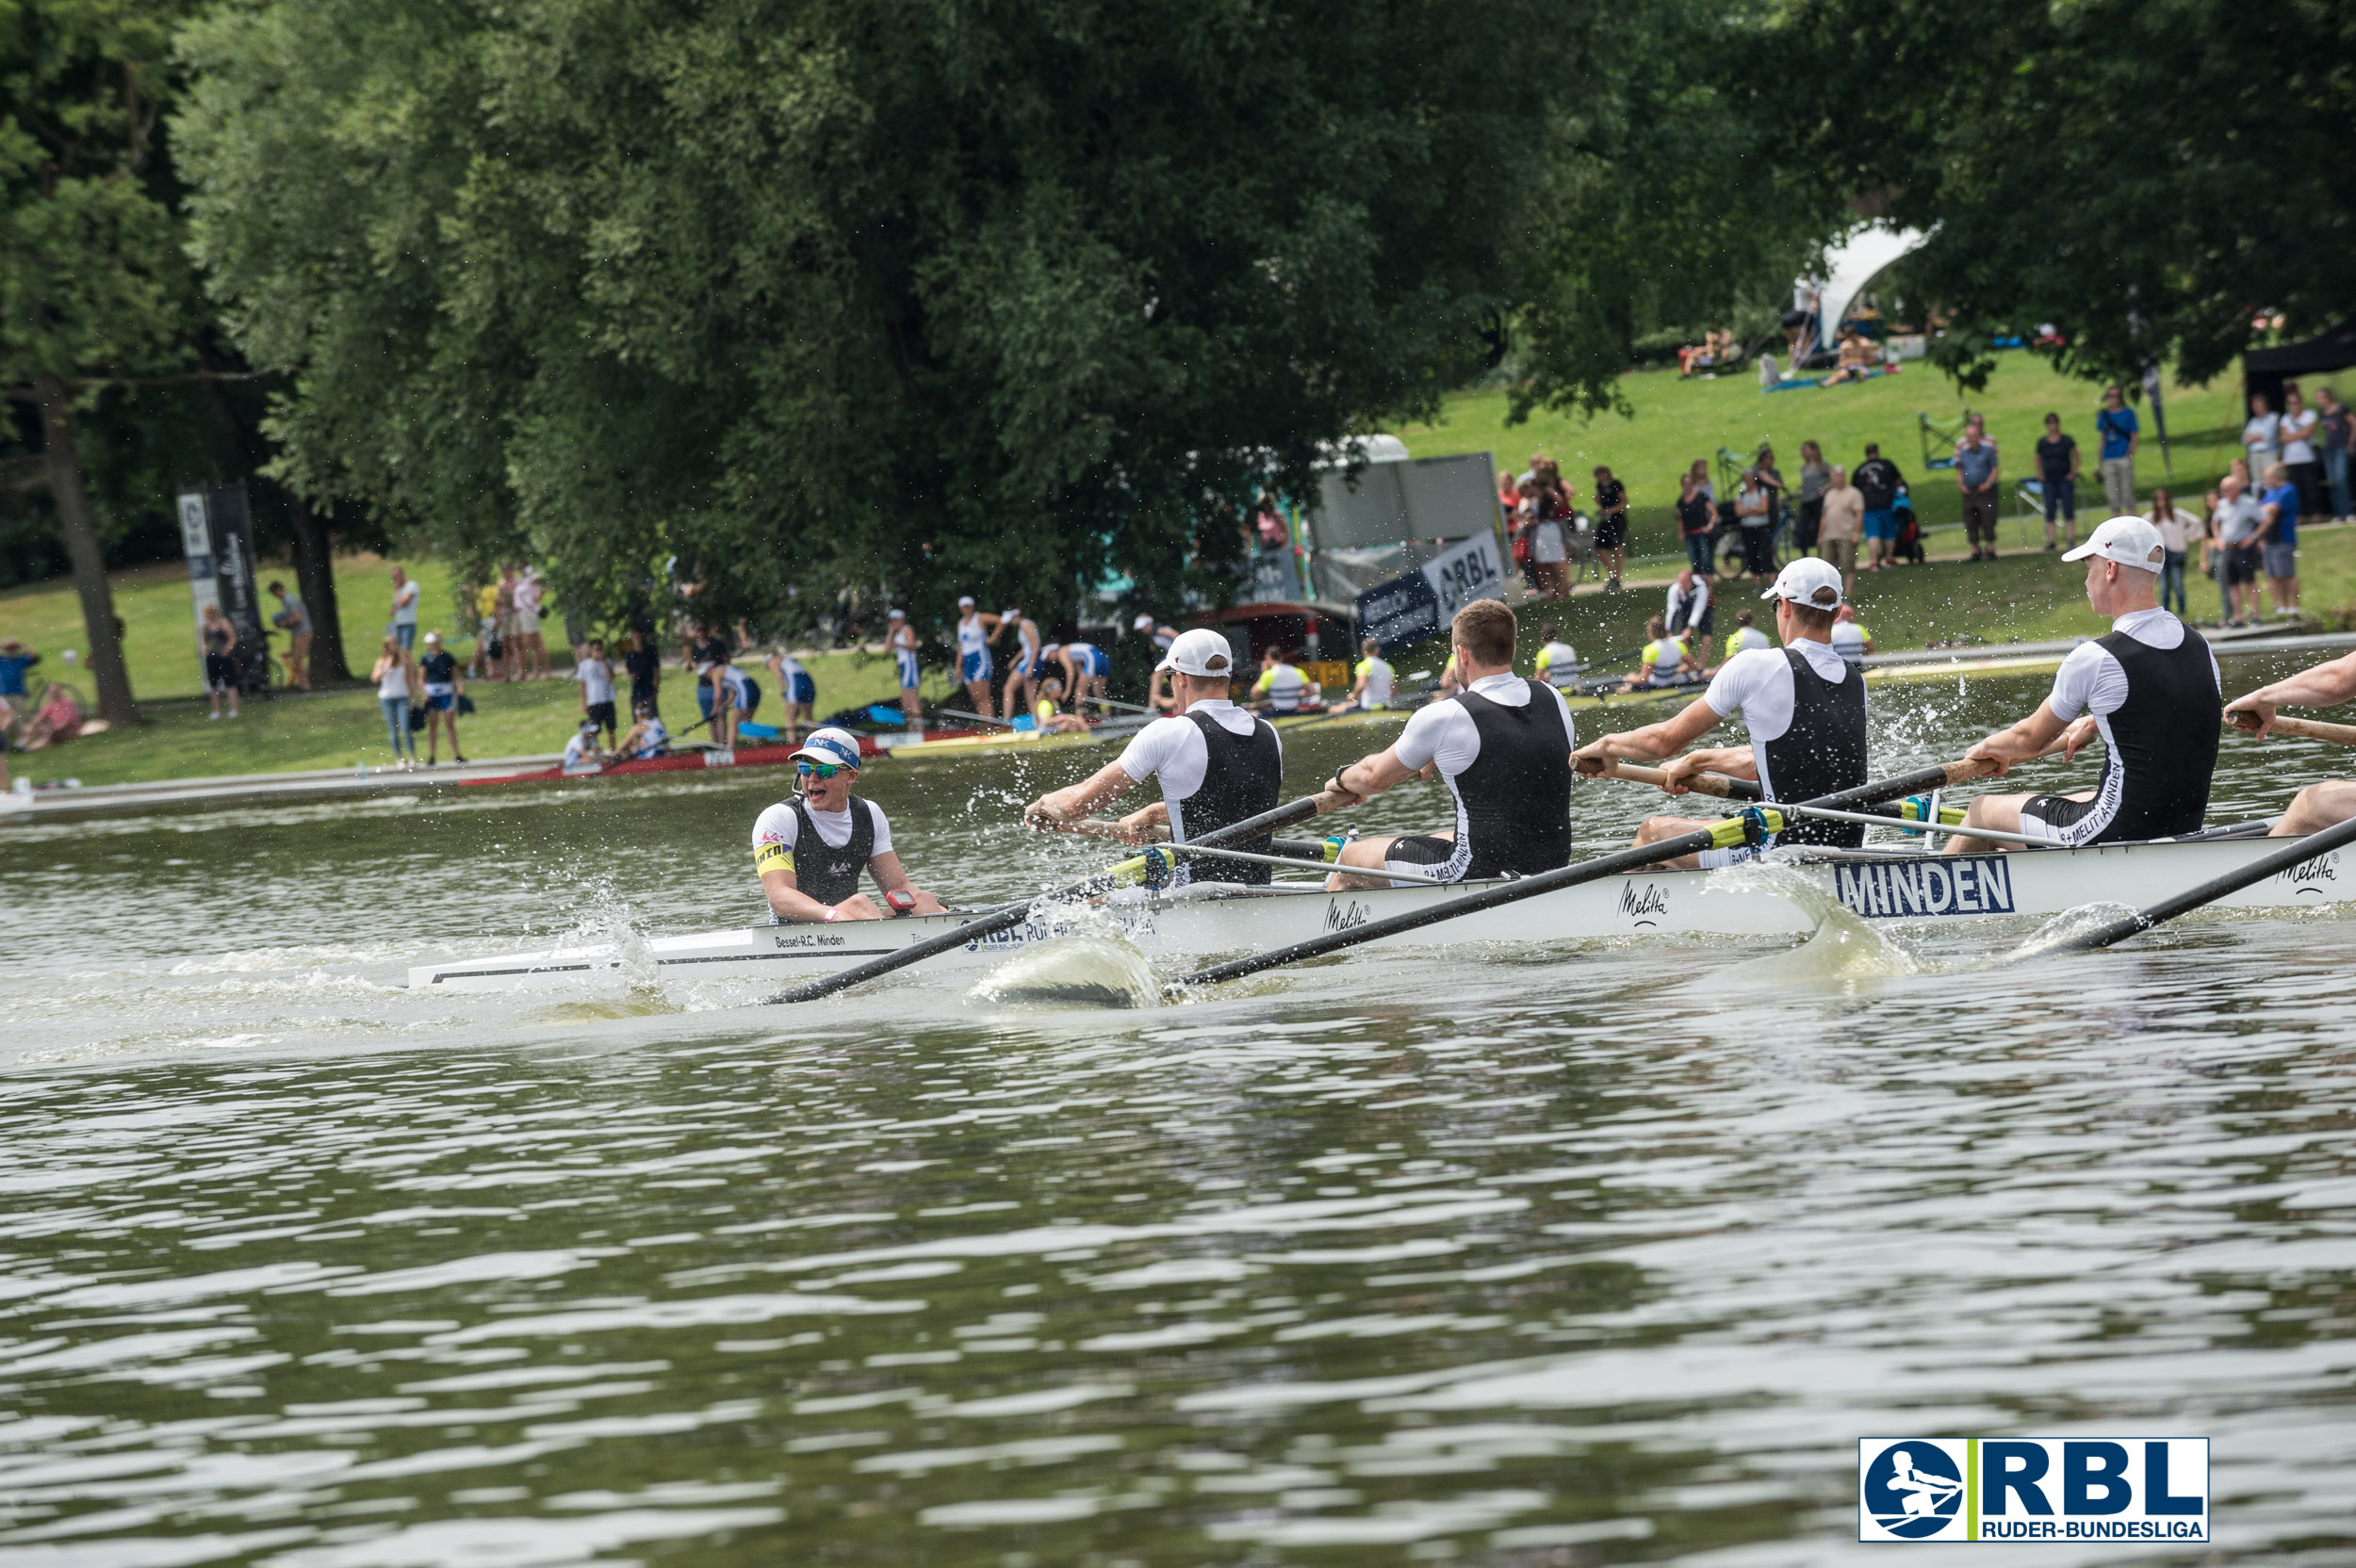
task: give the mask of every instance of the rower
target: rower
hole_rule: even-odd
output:
[[[1065,672],[1066,685],[1073,712],[1084,714],[1087,702],[1091,695],[1104,696],[1111,664],[1109,652],[1090,643],[1074,642],[1059,645],[1055,656]]]
[[[1003,716],[1009,719],[1023,709],[1029,696],[1035,695],[1042,671],[1040,632],[1035,621],[1025,615],[1019,606],[1010,606],[1000,615],[1000,638],[1010,629],[1017,635],[1017,645],[1003,690]]]
[[[583,717],[577,731],[566,743],[560,767],[564,774],[594,774],[601,771],[606,755],[598,748],[597,739],[600,729],[599,722],[594,717]]]
[[[784,647],[777,647],[767,656],[765,662],[776,679],[780,698],[780,725],[788,744],[797,742],[801,726],[814,723],[815,691],[814,679],[804,665]]]
[[[2074,647],[2056,675],[2051,694],[2033,714],[1971,749],[1969,759],[1997,763],[1997,777],[2011,764],[2039,756],[2058,738],[2070,758],[2099,730],[2108,751],[2099,790],[2077,795],[1984,795],[1971,802],[1963,823],[2070,846],[2182,835],[2201,828],[2209,798],[2223,708],[2217,664],[2206,642],[2156,602],[2155,591],[2167,550],[2158,531],[2141,518],[2122,514],[2102,524],[2084,544],[2060,558],[2087,561],[2086,592],[2092,609],[2114,621],[2111,633]],[[1949,841],[1947,853],[1984,853],[2005,845],[1963,837]]]
[[[1756,627],[1754,612],[1746,607],[1736,614],[1737,629],[1730,635],[1727,649],[1730,656],[1753,649],[1768,649],[1774,645],[1764,632]]]
[[[1873,650],[1873,642],[1870,631],[1857,621],[1853,604],[1843,603],[1839,611],[1831,635],[1831,645],[1852,668],[1861,670],[1863,658]]]
[[[1395,696],[1396,675],[1393,666],[1381,656],[1379,639],[1367,637],[1361,641],[1361,658],[1353,668],[1353,685],[1348,699],[1329,707],[1328,712],[1377,711],[1387,708]]]
[[[1000,624],[1000,617],[979,613],[971,595],[958,599],[959,617],[955,627],[959,661],[959,678],[965,686],[972,712],[986,716],[994,711],[990,686],[995,670],[988,644]]]
[[[669,749],[669,733],[649,701],[641,699],[633,704],[633,725],[623,736],[615,749],[616,754],[630,760],[646,760],[666,755]]]
[[[1706,664],[1714,628],[1714,605],[1709,583],[1695,574],[1690,564],[1681,569],[1667,590],[1664,612],[1665,629],[1672,634],[1681,634],[1696,651],[1696,658]]]
[[[1165,824],[1175,844],[1273,809],[1279,802],[1283,770],[1282,746],[1271,726],[1229,700],[1234,651],[1221,632],[1195,628],[1177,636],[1156,673],[1168,673],[1182,711],[1146,725],[1117,760],[1080,784],[1051,792],[1029,806],[1025,818],[1041,826],[1068,825],[1085,818],[1097,804],[1158,776],[1164,799],[1121,820],[1134,838]],[[1265,886],[1270,881],[1270,867],[1255,862],[1185,856],[1173,880]],[[1265,855],[1273,852],[1268,835],[1234,844],[1238,851]]]
[[[1301,670],[1284,657],[1284,649],[1273,645],[1263,652],[1261,673],[1252,689],[1252,697],[1263,714],[1288,714],[1300,711],[1305,704],[1315,700],[1318,690]]]
[[[893,916],[945,913],[938,898],[910,883],[894,851],[886,816],[878,807],[852,792],[859,768],[859,741],[844,729],[826,726],[814,730],[794,754],[801,794],[765,808],[755,822],[752,840],[756,868],[775,921],[784,923],[882,919],[883,910],[858,890],[859,873],[865,868]]]
[[[1384,886],[1382,869],[1407,870],[1449,882],[1539,873],[1567,865],[1571,851],[1569,807],[1573,727],[1567,706],[1552,685],[1513,674],[1516,625],[1512,610],[1494,598],[1464,605],[1450,623],[1455,662],[1467,681],[1464,690],[1414,712],[1391,747],[1335,771],[1332,789],[1363,798],[1385,792],[1428,769],[1436,770],[1455,802],[1455,827],[1428,835],[1364,837],[1343,846],[1337,864],[1375,874],[1333,874],[1329,890]]]
[[[2250,693],[2227,705],[2224,712],[2239,726],[2264,737],[2271,728],[2281,706],[2327,708],[2356,699],[2356,653],[2350,653]],[[2356,816],[2356,781],[2328,780],[2302,788],[2270,831],[2271,836],[2306,835]]]
[[[903,609],[895,608],[889,612],[886,645],[894,657],[899,683],[899,703],[908,729],[921,732],[923,720],[919,690],[921,675],[917,636]]]
[[[1601,775],[1612,760],[1651,761],[1674,756],[1727,718],[1741,714],[1747,731],[1748,746],[1690,752],[1668,764],[1663,789],[1674,795],[1689,792],[1682,780],[1705,771],[1759,781],[1765,801],[1814,799],[1867,783],[1867,708],[1862,676],[1841,659],[1828,641],[1842,596],[1842,576],[1828,562],[1802,557],[1786,565],[1764,596],[1775,599],[1777,630],[1785,647],[1746,649],[1728,658],[1704,694],[1674,718],[1635,730],[1607,735],[1581,748],[1575,759],[1582,775]],[[1804,820],[1788,825],[1775,842],[1856,847],[1862,843],[1863,825]],[[1647,819],[1633,841],[1640,846],[1693,830],[1688,818],[1663,816]],[[1750,846],[1735,846],[1669,862],[1678,870],[1729,865],[1756,854]]]
[[[1574,647],[1560,640],[1560,628],[1549,623],[1541,630],[1542,645],[1536,658],[1534,673],[1537,678],[1562,692],[1577,690],[1581,680],[1581,667]]]
[[[1646,623],[1647,643],[1639,655],[1639,668],[1628,676],[1621,690],[1632,692],[1676,685],[1686,674],[1698,672],[1700,667],[1681,635],[1671,634],[1663,617],[1654,616]]]
[[[1040,694],[1033,707],[1032,717],[1035,727],[1043,734],[1086,733],[1092,727],[1086,717],[1060,712],[1059,706],[1064,691],[1062,678],[1049,674],[1039,687]]]

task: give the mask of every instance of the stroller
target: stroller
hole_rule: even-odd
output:
[[[1892,551],[1893,558],[1920,564],[1925,564],[1926,556],[1922,531],[1906,487],[1902,482],[1893,503],[1897,531]]]

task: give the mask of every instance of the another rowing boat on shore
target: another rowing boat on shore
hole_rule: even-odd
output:
[[[1807,851],[1789,859],[1717,872],[1650,871],[1600,880],[1450,923],[1429,937],[1404,936],[1378,946],[1485,942],[1520,944],[1655,937],[1795,938],[1808,936],[1836,906],[1873,922],[1922,929],[2009,917],[2040,920],[2096,902],[2139,906],[2232,871],[2284,845],[2282,839],[2225,837],[1942,858],[1909,850]],[[757,924],[630,944],[596,943],[412,967],[410,986],[442,992],[572,988],[603,981],[638,985],[754,979],[768,985],[810,979],[912,944],[976,917],[971,913],[831,924]],[[1118,932],[1150,957],[1190,960],[1281,945],[1428,908],[1484,884],[1326,892],[1314,879],[1256,889],[1203,884],[1165,891],[1126,889],[1093,906],[1069,906],[941,956],[936,964],[953,970],[989,966],[1018,949],[1069,936]],[[2333,850],[2223,900],[2221,906],[2288,911],[2356,900],[2356,850]]]

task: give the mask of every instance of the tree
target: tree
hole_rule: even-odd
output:
[[[1385,420],[1426,416],[1521,327],[1523,295],[1546,291],[1527,321],[1546,396],[1601,402],[1626,359],[1627,331],[1676,263],[1644,267],[1643,222],[1573,238],[1568,159],[1621,206],[1646,210],[1645,173],[1613,161],[1654,145],[1573,114],[1623,68],[1650,14],[1714,15],[1683,0],[1566,7],[1528,0],[1104,0],[983,8],[940,0],[697,0],[654,8],[617,0],[275,0],[212,13],[184,35],[195,79],[176,132],[192,185],[195,248],[247,357],[293,370],[270,417],[289,480],[317,499],[341,496],[465,557],[532,548],[570,594],[613,611],[665,559],[712,612],[807,619],[845,582],[898,584],[919,616],[944,616],[960,589],[1062,614],[1115,573],[1169,609],[1186,586],[1216,592],[1238,551],[1230,504],[1272,476],[1301,492],[1322,444]]]
[[[2066,369],[2128,381],[2161,361],[2200,381],[2227,368],[2251,340],[2256,315],[2280,311],[2295,335],[2356,316],[2356,274],[2345,260],[2356,239],[2356,163],[2333,154],[2356,112],[2356,9],[2331,0],[2230,7],[2219,0],[1998,0],[1972,12],[1967,37],[1929,0],[1798,0],[1765,57],[1784,80],[1869,80],[1871,90],[1821,93],[1816,114],[1792,122],[1781,155],[1794,164],[1828,166],[1898,221],[1936,232],[1906,268],[1906,288],[1955,313],[1942,357],[1972,386],[1985,380],[1989,329],[2053,322],[2067,340],[2056,355]]]

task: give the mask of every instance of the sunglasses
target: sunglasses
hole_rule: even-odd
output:
[[[813,776],[821,780],[830,780],[842,773],[855,773],[857,770],[834,764],[815,764],[805,760],[796,762],[796,773],[802,776]]]

